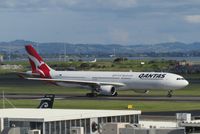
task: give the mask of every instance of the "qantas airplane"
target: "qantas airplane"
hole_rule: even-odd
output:
[[[87,96],[95,96],[98,94],[103,95],[116,96],[118,95],[117,90],[126,90],[130,89],[136,92],[141,93],[146,93],[152,89],[162,89],[168,91],[168,97],[171,97],[173,90],[180,89],[185,87],[190,83],[181,76],[176,74],[163,72],[117,72],[95,71],[57,71],[51,68],[47,65],[36,51],[31,45],[26,45],[25,48],[28,54],[29,61],[32,67],[32,71],[28,71],[22,74],[34,76],[35,77],[25,77],[25,79],[30,80],[44,81],[61,86],[72,87],[80,87],[90,89],[92,93],[88,93]]]

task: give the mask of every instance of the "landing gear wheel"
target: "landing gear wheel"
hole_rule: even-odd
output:
[[[118,96],[118,95],[117,91],[113,96]]]
[[[169,90],[167,96],[168,97],[172,97],[173,90]]]
[[[99,94],[95,93],[87,93],[86,96],[89,97],[95,97]]]

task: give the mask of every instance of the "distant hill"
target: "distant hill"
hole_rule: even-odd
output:
[[[0,42],[0,53],[16,53],[23,54],[25,53],[24,46],[24,45],[29,44],[33,44],[37,50],[39,48],[39,52],[45,54],[56,54],[63,53],[66,46],[66,53],[69,54],[100,54],[98,55],[105,54],[113,54],[114,48],[117,54],[125,54],[144,53],[152,53],[150,52],[157,53],[165,53],[178,52],[185,53],[194,51],[196,52],[200,52],[200,42],[193,43],[189,44],[182,43],[180,42],[164,43],[148,45],[143,44],[139,45],[129,45],[129,46],[114,44],[80,44],[62,43],[56,42],[44,43],[40,43],[31,41],[19,40],[14,40],[16,41],[6,42]]]

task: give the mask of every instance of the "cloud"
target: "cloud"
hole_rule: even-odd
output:
[[[0,0],[0,10],[18,11],[22,11],[26,10],[35,11],[45,10],[49,11],[62,10],[66,11],[67,10],[86,12],[99,11],[103,11],[98,13],[113,11],[125,11],[127,12],[122,12],[124,15],[129,16],[139,16],[144,14],[147,15],[169,15],[173,14],[186,13],[186,15],[189,11],[190,13],[199,11],[200,13],[199,5],[200,7],[200,1],[198,0],[175,0],[177,1],[171,0],[166,0],[168,1],[160,0],[150,0],[152,1],[146,0],[98,0]],[[114,12],[116,14],[120,12]]]
[[[199,31],[197,27],[199,25],[191,25],[191,23],[200,23],[199,18],[200,14],[200,0],[0,0],[0,13],[1,17],[0,34],[2,39],[7,39],[12,40],[20,37],[21,38],[30,39],[44,42],[47,41],[59,41],[87,43],[93,42],[98,43],[113,43],[130,44],[147,42],[148,44],[152,42],[175,41],[175,40],[190,41],[199,41]]]
[[[189,16],[185,16],[184,18],[187,22],[192,23],[200,23],[200,15],[187,15]]]
[[[20,10],[18,11],[25,10],[36,10],[47,9],[48,6],[49,8],[50,4],[51,3],[45,3],[44,1],[40,0],[33,0],[29,1],[25,0],[3,0],[5,1],[0,1],[0,9],[2,10],[15,11]]]
[[[126,44],[130,41],[130,37],[129,32],[122,30],[116,29],[112,31],[111,30],[110,34],[112,41],[113,42],[121,44]]]
[[[79,10],[84,9],[88,10],[93,9],[105,9],[109,10],[109,9],[113,10],[124,9],[133,7],[136,3],[136,0],[96,0],[2,0],[4,1],[0,1],[0,9],[17,10],[31,9],[35,10],[46,9],[72,9]]]
[[[119,8],[123,8],[121,9],[126,8],[130,8],[135,6],[136,4],[136,0],[107,0],[105,3],[105,0],[97,0],[97,4],[99,4],[103,6],[103,7],[112,8],[117,8],[115,9]]]

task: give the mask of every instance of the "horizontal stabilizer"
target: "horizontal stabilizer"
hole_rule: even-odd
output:
[[[39,77],[40,77],[40,74],[36,73],[31,73],[33,72],[29,73],[31,72],[13,72],[15,73],[20,77],[25,79],[26,76]]]

